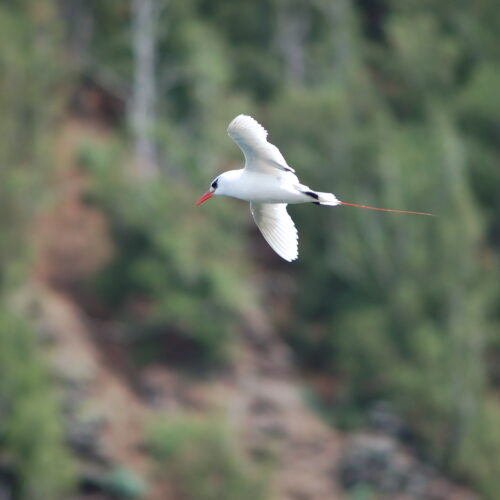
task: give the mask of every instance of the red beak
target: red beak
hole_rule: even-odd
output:
[[[215,191],[212,190],[207,192],[195,203],[195,206],[199,206],[200,205],[212,197]]]

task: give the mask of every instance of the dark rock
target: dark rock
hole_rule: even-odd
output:
[[[401,418],[390,403],[385,401],[380,401],[372,406],[368,413],[369,424],[372,430],[392,436],[400,436],[404,426]]]
[[[2,464],[0,467],[0,500],[14,500],[17,496],[17,480],[16,475],[13,469],[9,465]]]
[[[420,498],[421,494],[427,489],[430,478],[424,468],[401,449],[395,439],[389,436],[370,434],[359,434],[349,440],[340,462],[339,473],[341,483],[348,490],[360,485],[370,485],[374,490],[387,494],[403,493],[409,495],[409,498]]]
[[[72,422],[67,437],[68,443],[77,454],[82,458],[99,462],[105,464],[109,462],[109,458],[104,446],[101,437],[102,431],[105,423],[102,419],[97,418],[84,421],[82,420]]]

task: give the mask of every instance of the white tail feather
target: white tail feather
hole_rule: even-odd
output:
[[[333,206],[340,205],[341,203],[332,193],[320,192],[315,192],[318,196],[318,203],[322,205]]]

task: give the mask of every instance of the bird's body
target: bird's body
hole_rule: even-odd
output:
[[[294,173],[276,170],[272,175],[262,172],[252,170],[245,167],[244,169],[234,170],[226,172],[219,177],[220,188],[213,194],[228,196],[250,202],[269,203],[278,203],[295,204],[316,202],[317,201],[312,195],[304,194],[308,192],[313,193],[310,188],[301,184]]]
[[[286,209],[287,204],[314,203],[320,205],[334,206],[343,204],[378,210],[412,213],[419,213],[369,207],[341,202],[331,193],[318,192],[301,183],[276,146],[267,142],[267,131],[252,117],[245,115],[239,115],[229,125],[228,134],[243,151],[245,158],[245,165],[243,169],[227,171],[216,178],[211,185],[211,189],[200,198],[196,205],[200,205],[213,196],[229,196],[250,202],[250,209],[256,223],[267,242],[285,260],[292,261],[298,257],[298,235],[295,226]]]

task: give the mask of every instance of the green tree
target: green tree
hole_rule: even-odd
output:
[[[50,149],[51,143],[49,137],[59,99],[55,93],[60,71],[56,65],[59,43],[56,2],[21,1],[0,5],[0,70],[2,77],[0,84],[0,106],[2,110],[0,118],[0,157],[2,181],[0,185],[0,294],[1,298],[0,315],[0,455],[3,461],[11,466],[18,486],[17,498],[47,500],[61,497],[71,485],[72,473],[70,459],[65,446],[59,405],[32,326],[13,312],[12,297],[26,276],[30,251],[28,236],[33,214],[43,199],[45,183],[42,179],[49,174]]]
[[[2,416],[0,424],[0,449],[3,456],[8,458],[13,465],[19,488],[19,498],[24,499],[48,500],[58,498],[70,488],[73,478],[71,460],[64,445],[64,429],[59,407],[49,374],[38,348],[35,336],[27,323],[10,312],[3,306],[0,312],[0,405]]]

